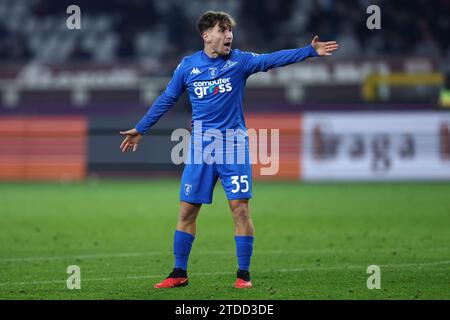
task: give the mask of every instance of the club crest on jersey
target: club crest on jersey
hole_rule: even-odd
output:
[[[210,67],[209,69],[209,73],[212,78],[216,77],[218,72],[218,69],[215,67]]]
[[[186,196],[188,196],[190,193],[192,189],[192,185],[190,184],[185,184],[185,186],[184,191]]]

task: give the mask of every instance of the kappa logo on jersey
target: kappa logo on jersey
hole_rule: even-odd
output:
[[[201,99],[205,96],[209,94],[216,95],[220,93],[229,92],[233,90],[229,77],[227,78],[220,78],[215,80],[207,81],[198,81],[193,83],[194,91],[197,96],[197,98]]]
[[[198,68],[194,67],[191,71],[190,75],[191,74],[200,74],[201,72]]]
[[[223,66],[221,70],[224,70],[229,68],[235,65],[236,63],[237,65],[237,61],[235,61],[227,60],[226,64]]]

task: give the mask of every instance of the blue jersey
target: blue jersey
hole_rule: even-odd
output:
[[[240,129],[246,132],[245,122],[243,112],[243,98],[246,81],[249,76],[255,73],[298,62],[318,55],[313,46],[309,45],[303,48],[282,50],[271,53],[259,54],[248,52],[243,52],[237,49],[232,50],[228,56],[222,56],[215,58],[208,57],[202,49],[190,56],[184,57],[174,72],[173,77],[165,90],[155,101],[148,111],[135,127],[140,134],[146,134],[165,112],[176,103],[181,94],[187,89],[192,107],[192,123],[201,121],[202,132],[211,129],[218,129],[224,134],[228,128],[235,130]]]

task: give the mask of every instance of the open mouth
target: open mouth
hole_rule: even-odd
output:
[[[228,48],[232,47],[231,46],[231,42],[226,42],[225,44],[224,42],[224,46]]]

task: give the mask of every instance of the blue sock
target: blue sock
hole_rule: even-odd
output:
[[[187,266],[189,255],[191,250],[192,244],[195,238],[193,235],[182,231],[176,230],[174,237],[173,249],[175,258],[175,268],[180,268],[186,271],[187,270]]]
[[[252,236],[235,236],[236,248],[236,252],[238,260],[239,269],[242,270],[249,271],[250,260],[252,255],[254,237]]]

